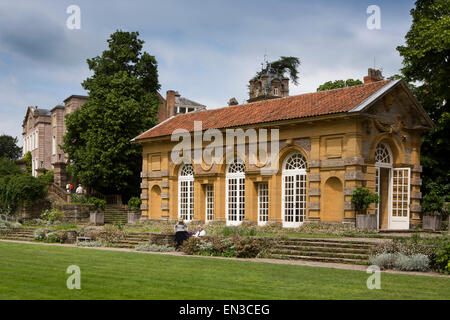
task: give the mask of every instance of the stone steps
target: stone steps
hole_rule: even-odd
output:
[[[125,209],[119,208],[108,208],[105,210],[104,217],[104,223],[107,224],[116,224],[121,223],[119,224],[124,224],[128,223],[128,213]]]
[[[317,262],[336,263],[351,264],[362,265],[366,265],[368,261],[358,259],[338,258],[328,257],[316,256],[312,256],[290,255],[278,254],[274,254],[270,257],[275,259],[292,260],[296,260],[313,261]]]
[[[344,252],[324,251],[302,250],[296,249],[298,250],[291,250],[273,249],[270,253],[284,255],[300,256],[323,257],[330,258],[328,257],[335,258],[342,258],[349,259],[362,260],[367,261],[369,254],[357,254]]]
[[[301,260],[340,263],[346,263],[363,265],[367,264],[371,248],[373,244],[368,242],[353,240],[331,239],[298,238],[294,239],[278,240],[272,244],[272,246],[269,251],[269,256],[278,259]]]
[[[301,246],[301,247],[293,245],[277,245],[273,248],[275,249],[284,250],[293,250],[293,251],[301,249],[301,251],[310,251],[329,252],[346,253],[361,254],[365,254],[369,251],[366,249],[357,248],[341,247],[336,247],[314,246]]]

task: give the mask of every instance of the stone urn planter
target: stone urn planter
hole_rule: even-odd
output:
[[[423,230],[427,230],[440,231],[441,229],[442,217],[439,215],[424,215],[423,218],[423,223],[422,228]]]
[[[140,212],[130,211],[128,213],[128,224],[135,224],[141,218],[141,214]]]
[[[356,217],[356,228],[359,229],[373,230],[377,230],[377,215],[373,214],[357,214]]]
[[[100,212],[96,211],[90,213],[90,223],[99,226],[104,225],[104,212]]]

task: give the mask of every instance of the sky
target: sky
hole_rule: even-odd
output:
[[[290,95],[316,91],[317,87],[326,81],[353,78],[362,80],[369,67],[381,68],[385,77],[399,73],[403,62],[395,47],[402,44],[411,24],[410,10],[414,7],[414,1],[348,0],[335,1],[265,0],[167,0],[163,1],[135,0],[99,0],[95,1],[77,0],[0,0],[0,133],[19,137],[21,145],[21,126],[28,106],[50,109],[72,94],[86,94],[81,84],[91,73],[85,60],[100,55],[107,47],[106,41],[115,30],[138,31],[141,39],[145,41],[144,50],[157,58],[162,96],[168,90],[177,90],[183,96],[205,105],[210,109],[226,106],[229,99],[234,96],[242,104],[248,97],[248,82],[260,68],[265,56],[270,62],[282,56],[297,56],[301,61],[298,86],[290,85]],[[71,4],[80,7],[80,29],[68,29],[66,22],[70,15],[66,11]],[[374,13],[366,11],[371,4],[380,8],[380,29],[369,29],[366,22]]]

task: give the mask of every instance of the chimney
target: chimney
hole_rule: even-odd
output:
[[[368,71],[368,75],[364,77],[364,84],[368,84],[383,80],[384,79],[380,70],[369,68]]]
[[[177,94],[177,92],[173,90],[168,90],[166,93],[166,105],[167,119],[175,114],[174,108],[175,102],[175,97]]]
[[[283,78],[282,79],[282,92],[281,96],[284,97],[288,97],[289,95],[289,78],[285,78],[287,77]]]
[[[237,105],[239,104],[236,98],[234,96],[232,99],[231,97],[229,101],[228,102],[228,106],[232,106]]]

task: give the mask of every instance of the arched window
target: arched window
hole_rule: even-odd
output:
[[[243,221],[245,214],[245,164],[241,159],[236,159],[232,163],[228,165],[226,175],[226,194],[227,200],[226,204],[227,210],[227,225],[239,225]]]
[[[180,169],[178,183],[178,193],[179,197],[178,206],[178,218],[185,221],[189,221],[193,220],[194,216],[194,179],[193,175],[195,170],[191,164],[184,164]]]
[[[375,153],[375,160],[377,164],[388,164],[392,165],[392,153],[388,145],[384,144],[385,143],[380,143],[377,147]]]
[[[391,169],[392,165],[393,158],[390,146],[384,143],[379,143],[375,151],[375,155],[374,157],[376,162],[375,165],[375,193],[381,198],[380,182],[381,178],[381,173],[380,168],[384,168]],[[380,202],[375,204],[375,208],[374,212],[378,217],[380,210]],[[391,178],[391,170],[390,170],[385,173],[388,175],[388,180],[392,179]],[[390,186],[387,192],[391,193]]]
[[[283,227],[298,227],[304,222],[306,215],[306,173],[307,163],[305,158],[300,152],[295,152],[287,157],[283,164],[282,171],[282,192],[283,196],[282,201],[282,207]]]

